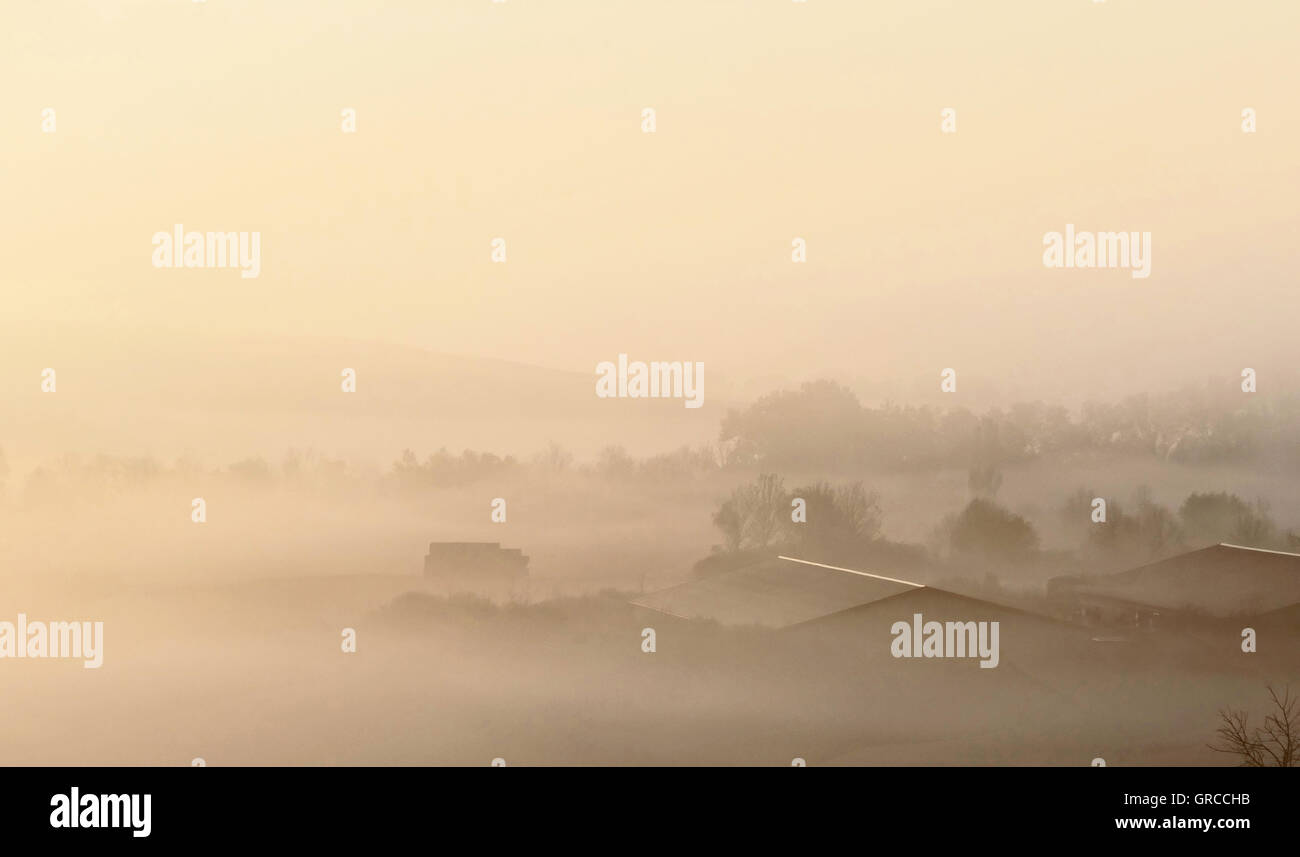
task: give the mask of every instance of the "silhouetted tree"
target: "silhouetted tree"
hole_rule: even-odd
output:
[[[883,516],[877,494],[866,490],[861,481],[835,487],[823,481],[791,491],[791,500],[796,496],[806,501],[806,523],[793,523],[786,519],[790,541],[799,543],[806,547],[831,550],[854,549],[879,538]],[[791,508],[788,500],[785,508]]]
[[[1228,541],[1238,544],[1260,547],[1274,545],[1278,540],[1277,528],[1268,513],[1267,503],[1260,499],[1251,505],[1236,495],[1225,492],[1207,492],[1190,494],[1180,508],[1179,515],[1190,535],[1198,541]]]
[[[607,446],[601,451],[596,466],[597,472],[602,476],[620,479],[630,478],[636,474],[637,468],[637,463],[622,446]]]
[[[1037,550],[1039,539],[1032,525],[1024,518],[987,499],[975,498],[955,518],[946,523],[949,545],[956,553],[972,553],[991,558],[1009,559],[1025,557]]]
[[[766,547],[778,538],[782,528],[782,517],[789,506],[788,495],[779,476],[768,473],[759,476],[754,482],[739,486],[722,504],[712,520],[722,531],[729,550]]]
[[[1166,557],[1184,546],[1183,530],[1174,514],[1152,500],[1149,489],[1144,486],[1137,490],[1133,511],[1129,511],[1117,501],[1109,502],[1107,510],[1107,521],[1103,524],[1096,524],[1089,529],[1088,548],[1116,562],[1152,561]]]
[[[1210,749],[1236,756],[1243,767],[1293,767],[1300,763],[1300,712],[1296,711],[1300,699],[1293,698],[1288,686],[1280,695],[1270,684],[1267,689],[1272,703],[1272,710],[1265,715],[1262,727],[1250,727],[1248,711],[1220,710],[1221,726],[1215,731],[1219,738],[1217,743],[1209,745]]]

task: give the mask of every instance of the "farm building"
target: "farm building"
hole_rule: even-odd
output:
[[[496,542],[431,542],[424,563],[424,575],[436,579],[494,582],[514,580],[527,575],[528,558],[518,549],[504,549]]]
[[[1228,544],[1218,544],[1114,574],[1054,578],[1048,585],[1048,595],[1073,617],[1090,623],[1149,628],[1165,623],[1195,619],[1223,619],[1263,615],[1300,603],[1300,554],[1260,549]]]
[[[772,628],[783,628],[829,615],[835,612],[888,597],[915,588],[918,584],[877,575],[775,557],[732,571],[713,575],[642,596],[632,604],[679,618],[713,620],[725,625],[756,625]]]
[[[706,620],[729,626],[757,626],[783,632],[794,642],[810,642],[850,652],[865,660],[891,660],[891,645],[898,623],[938,622],[944,625],[999,625],[999,637],[1003,650],[1022,663],[1059,653],[1065,648],[1086,648],[1092,636],[1082,629],[1029,612],[914,582],[862,571],[777,556],[731,572],[721,573],[642,596],[631,603],[638,607],[681,620]]]

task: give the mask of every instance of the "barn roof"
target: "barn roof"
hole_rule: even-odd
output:
[[[776,557],[733,571],[709,576],[640,597],[633,604],[681,618],[715,620],[724,625],[760,625],[775,628],[782,628],[924,587],[920,584],[881,575],[785,557]]]
[[[1300,603],[1300,554],[1225,544],[1218,544],[1114,574],[1062,579],[1062,588],[1068,592],[1122,600],[1168,610],[1179,610],[1223,617],[1261,613]]]

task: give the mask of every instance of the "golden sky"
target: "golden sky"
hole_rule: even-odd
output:
[[[697,2],[255,0],[23,0],[0,11],[2,294],[7,322],[82,321],[110,327],[342,336],[584,371],[623,352],[648,359],[699,360],[737,385],[839,372],[905,387],[946,367],[1002,378],[1026,396],[1070,397],[1069,384],[1123,392],[1295,364],[1298,109],[1300,5],[1290,1],[1112,0]],[[1049,271],[1041,265],[1042,234],[1069,223],[1081,229],[1152,232],[1153,276],[1135,281],[1122,271]],[[262,231],[262,273],[152,269],[150,235],[179,221],[192,229]],[[489,241],[507,239],[508,263],[491,264]],[[807,239],[808,263],[790,263],[790,240]],[[357,110],[357,134],[340,133],[341,108]],[[957,134],[940,133],[942,108],[957,109]],[[1258,111],[1258,133],[1241,133],[1242,108]],[[657,133],[641,133],[641,108],[657,110]],[[57,109],[57,132],[40,132],[44,107]]]

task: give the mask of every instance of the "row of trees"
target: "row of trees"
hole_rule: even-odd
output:
[[[1108,501],[1106,523],[1092,523],[1093,491],[1081,490],[1072,495],[1062,507],[1061,514],[1082,536],[1082,549],[1090,555],[1153,560],[1183,550],[1221,542],[1268,549],[1295,550],[1299,544],[1294,535],[1278,526],[1270,514],[1268,504],[1260,498],[1251,503],[1229,492],[1194,492],[1188,495],[1176,511],[1155,502],[1146,488],[1138,488],[1131,502]]]
[[[817,381],[762,397],[744,409],[730,411],[723,419],[720,438],[729,464],[785,470],[995,466],[1081,452],[1144,455],[1185,462],[1245,462],[1266,458],[1271,466],[1300,467],[1300,394],[1258,399],[1240,392],[1214,396],[1198,391],[1133,396],[1113,404],[1089,403],[1075,415],[1065,408],[1035,401],[977,415],[964,408],[944,409],[928,406],[863,406],[849,389],[830,381]]]
[[[684,447],[669,453],[636,459],[619,446],[607,447],[593,462],[579,463],[567,449],[553,442],[535,454],[526,458],[469,450],[453,453],[444,448],[421,457],[408,448],[385,469],[358,463],[312,450],[290,450],[277,462],[256,455],[215,467],[184,457],[167,464],[149,456],[82,455],[70,454],[42,463],[14,480],[0,448],[0,496],[11,486],[24,501],[43,502],[74,493],[87,497],[108,497],[170,479],[199,476],[220,476],[251,487],[278,485],[324,490],[328,489],[353,490],[363,483],[382,488],[409,489],[461,486],[505,477],[570,473],[624,481],[688,481],[721,469],[719,454],[714,446]]]
[[[1191,493],[1175,512],[1155,502],[1148,491],[1140,488],[1132,503],[1108,502],[1105,522],[1094,521],[1093,491],[1079,490],[1062,505],[1061,515],[1081,536],[1079,545],[1085,557],[1105,564],[1155,560],[1180,551],[1224,541],[1255,547],[1296,548],[1296,539],[1278,528],[1262,501],[1250,503],[1228,492]],[[883,516],[878,495],[855,481],[836,487],[823,481],[788,490],[779,475],[765,474],[738,487],[719,506],[712,520],[723,536],[723,550],[734,552],[793,545],[829,550],[843,555],[880,541]],[[973,491],[976,495],[961,511],[947,516],[936,526],[930,546],[933,555],[1012,563],[1028,561],[1040,554],[1040,537],[1030,520],[998,504],[988,491]],[[999,480],[988,472],[974,471],[971,486],[986,488]]]
[[[768,548],[773,545],[820,545],[830,547],[853,547],[872,542],[879,537],[883,518],[876,493],[866,491],[861,481],[836,487],[822,481],[790,490],[785,487],[782,478],[773,474],[762,474],[753,482],[739,487],[721,504],[712,521],[723,532],[724,548],[731,551]]]
[[[32,468],[16,486],[16,495],[24,504],[63,503],[73,496],[87,501],[102,501],[169,481],[216,477],[252,487],[280,484],[316,489],[331,487],[353,487],[364,475],[346,460],[314,452],[290,450],[276,467],[259,456],[241,459],[223,467],[213,468],[190,458],[181,458],[168,465],[148,456],[117,456],[102,454],[86,457],[70,454]],[[0,478],[0,490],[6,487]]]
[[[1063,407],[1031,402],[976,415],[968,410],[887,405],[866,408],[849,389],[830,381],[816,381],[793,391],[775,392],[723,417],[718,442],[638,459],[619,446],[605,447],[593,462],[578,464],[572,454],[553,442],[539,454],[526,458],[468,451],[453,454],[444,448],[422,458],[407,448],[384,474],[360,473],[349,462],[312,452],[290,452],[278,466],[258,456],[230,464],[231,475],[252,482],[281,478],[316,483],[345,482],[361,475],[390,477],[401,486],[458,485],[530,469],[585,472],[613,480],[692,480],[726,469],[813,472],[841,472],[959,467],[969,469],[973,497],[995,497],[1004,465],[1040,459],[1064,460],[1077,453],[1142,454],[1189,462],[1267,462],[1271,468],[1300,468],[1300,395],[1256,399],[1243,393],[1219,401],[1197,392],[1131,397],[1118,403],[1085,405],[1076,417]],[[98,456],[86,460],[72,456],[42,466],[28,477],[38,493],[77,470],[77,477],[119,486],[147,481],[169,472],[205,469],[183,460],[167,466],[147,457]],[[10,476],[0,453],[0,486]],[[1255,533],[1250,539],[1270,538],[1269,533]]]
[[[1101,565],[1153,561],[1179,552],[1221,542],[1271,549],[1294,550],[1300,545],[1295,536],[1279,527],[1270,515],[1267,503],[1260,499],[1252,503],[1228,492],[1192,492],[1175,511],[1154,501],[1148,488],[1138,488],[1132,501],[1108,500],[1105,522],[1094,521],[1094,492],[1082,489],[1070,496],[1060,509],[1067,531],[1077,532],[1083,557]],[[997,505],[991,498],[978,496],[960,513],[944,520],[938,527],[938,545],[954,554],[979,554],[994,559],[1016,560],[1028,558],[1038,550],[1040,540],[1030,521]]]
[[[721,469],[722,463],[717,448],[709,444],[694,447],[684,446],[674,451],[642,458],[635,458],[621,446],[613,445],[604,448],[591,463],[578,463],[572,453],[552,441],[545,449],[526,459],[470,451],[454,454],[443,448],[420,461],[412,450],[405,450],[392,469],[392,476],[405,485],[460,485],[508,474],[540,473],[544,474],[569,473],[586,474],[621,482],[638,481],[688,481]]]

